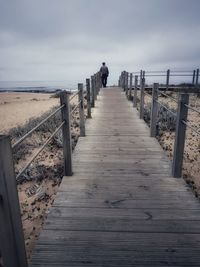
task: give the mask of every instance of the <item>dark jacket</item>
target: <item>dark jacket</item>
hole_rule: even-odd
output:
[[[109,75],[109,71],[107,66],[101,66],[100,70],[101,76],[104,75],[108,76]]]

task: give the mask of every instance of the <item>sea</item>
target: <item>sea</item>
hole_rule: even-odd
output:
[[[51,93],[64,90],[68,91],[72,91],[72,92],[77,90],[76,86],[71,83],[64,81],[0,81],[0,92],[32,92]]]

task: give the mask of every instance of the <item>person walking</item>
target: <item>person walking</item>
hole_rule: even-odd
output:
[[[107,77],[109,76],[109,72],[108,67],[107,67],[105,62],[103,62],[101,68],[100,67],[101,79],[103,87],[106,87],[107,83]]]

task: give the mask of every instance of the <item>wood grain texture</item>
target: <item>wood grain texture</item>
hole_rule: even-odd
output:
[[[65,121],[65,123],[62,128],[62,132],[63,148],[64,168],[64,175],[72,175],[72,146],[70,130],[71,124],[70,108],[69,99],[69,94],[66,92],[62,92],[60,95],[60,103],[61,105],[65,105],[61,112],[62,121]]]
[[[13,161],[11,144],[9,136],[0,135],[0,250],[3,261],[5,267],[27,267],[27,260],[24,239],[23,231],[20,213],[20,208],[15,175]]]
[[[92,120],[86,120],[86,137],[81,137],[73,153],[74,175],[70,177],[64,177],[55,200],[34,251],[31,264],[32,267],[54,267],[69,266],[80,267],[85,266],[100,267],[114,267],[147,266],[152,267],[199,266],[200,258],[200,204],[183,180],[171,177],[171,163],[156,140],[149,136],[149,128],[138,117],[137,110],[132,108],[132,103],[128,102],[122,89],[118,88],[106,88],[101,91],[95,104],[95,108],[92,112]]]

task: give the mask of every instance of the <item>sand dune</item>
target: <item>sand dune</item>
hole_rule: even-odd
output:
[[[0,133],[3,134],[7,133],[11,128],[21,125],[23,125],[31,118],[38,117],[47,111],[51,108],[59,103],[59,98],[51,98],[52,94],[36,93],[32,93],[16,92],[18,93],[10,92],[2,92],[0,95]]]

